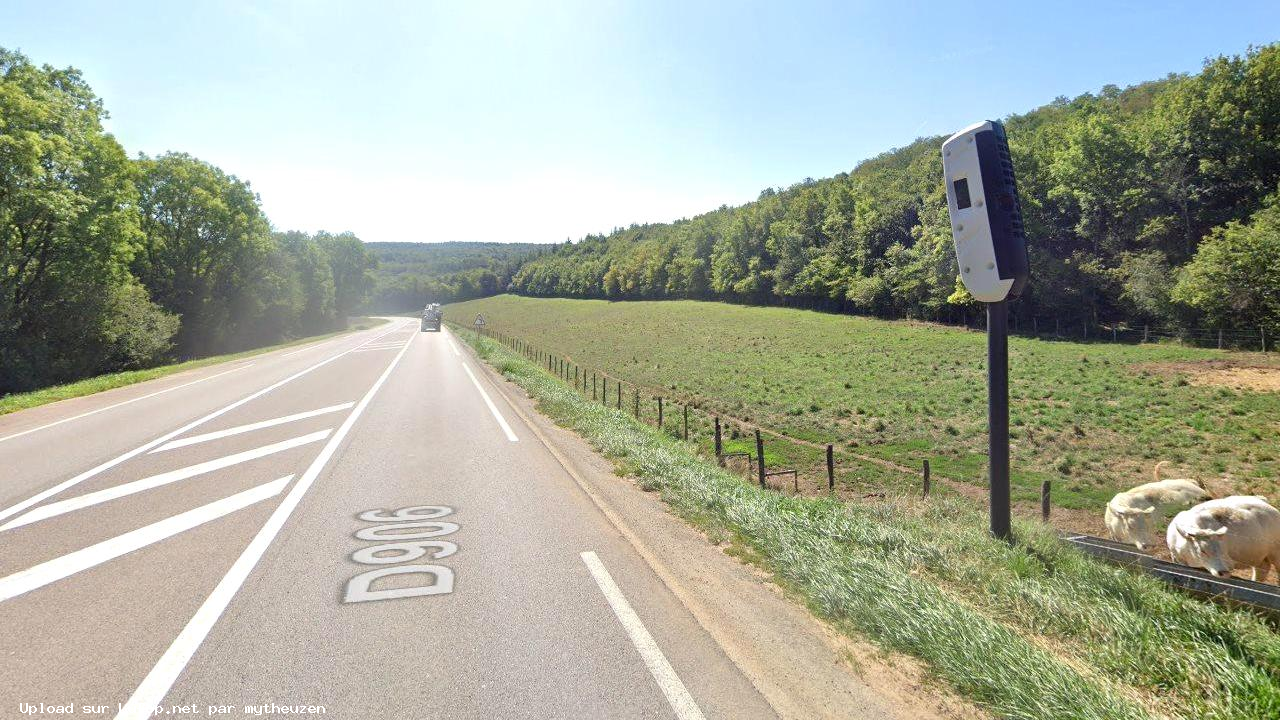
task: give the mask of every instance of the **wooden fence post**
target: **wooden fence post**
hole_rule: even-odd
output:
[[[663,398],[658,396],[657,400],[658,410],[657,427],[661,430],[663,426],[664,416],[664,411]]]
[[[922,497],[927,498],[930,492],[931,486],[931,470],[929,460],[925,459],[923,462],[923,488]]]
[[[766,477],[766,472],[763,453],[764,451],[764,445],[760,430],[756,428],[755,433],[755,438],[757,453],[757,465],[760,488],[767,488]]]
[[[683,405],[683,428],[682,437],[684,441],[688,441],[689,437],[688,410],[688,405],[687,403]]]
[[[1142,341],[1144,344],[1148,342],[1149,330],[1149,324],[1144,324],[1143,336]]]
[[[722,468],[724,465],[722,455],[722,430],[720,418],[717,416],[714,421],[714,449],[718,463]]]
[[[616,409],[621,410],[622,400],[622,389],[620,380],[615,380],[616,396]]]
[[[607,407],[608,402],[607,400],[608,396],[607,385],[608,379],[607,375],[602,377],[602,392],[601,396],[602,404]]]
[[[1051,485],[1049,479],[1042,482],[1041,495],[1041,518],[1043,522],[1048,522],[1050,515],[1050,499]]]
[[[597,400],[597,377],[595,371],[593,371],[592,376],[592,399],[593,401]]]
[[[1221,350],[1223,346],[1223,332],[1221,328],[1218,331],[1217,345],[1217,349]]]
[[[637,419],[641,418],[640,417],[640,389],[637,387],[634,392],[634,414]]]
[[[827,444],[826,449],[826,457],[828,481],[828,487],[829,491],[833,491],[835,478],[834,473],[834,467],[833,444]]]

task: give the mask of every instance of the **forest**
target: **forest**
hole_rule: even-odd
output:
[[[114,371],[152,366],[169,360],[243,349],[343,327],[371,290],[376,260],[354,234],[274,232],[248,182],[183,152],[132,158],[103,126],[105,107],[78,70],[36,65],[21,53],[0,48],[0,395]]]
[[[1012,322],[1150,325],[1184,329],[1210,327],[1275,335],[1280,319],[1280,45],[1268,45],[1238,56],[1209,59],[1197,75],[1175,75],[1123,89],[1113,86],[1005,119],[1019,185],[1032,265],[1031,285],[1011,307]],[[508,289],[526,295],[618,299],[688,298],[806,306],[885,317],[961,322],[979,316],[980,308],[958,283],[938,153],[943,137],[927,137],[868,160],[832,178],[763,191],[755,202],[665,224],[637,225],[563,245],[522,265]]]
[[[371,312],[395,313],[421,309],[429,303],[451,303],[497,294],[505,291],[515,273],[526,259],[549,250],[549,246],[529,243],[466,242],[422,243],[418,242],[372,242],[365,245],[378,260],[374,287],[369,297],[368,308]]]

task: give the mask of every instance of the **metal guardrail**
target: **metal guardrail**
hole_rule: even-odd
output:
[[[1249,605],[1275,613],[1280,613],[1280,586],[1233,578],[1218,578],[1203,570],[1161,560],[1141,552],[1132,547],[1102,538],[1079,534],[1068,534],[1063,538],[1085,552],[1115,564],[1140,567],[1157,578],[1188,591]]]

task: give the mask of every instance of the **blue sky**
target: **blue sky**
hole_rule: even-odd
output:
[[[251,182],[277,229],[352,231],[369,241],[478,240],[552,242],[639,222],[669,220],[751,200],[763,189],[850,170],[858,161],[922,136],[949,133],[976,120],[1025,111],[1055,98],[1197,70],[1204,58],[1280,40],[1280,2],[1012,2],[1008,3],[592,1],[490,2],[330,2],[322,0],[195,2],[83,2],[2,0],[0,45],[20,49],[38,62],[81,68],[112,114],[109,126],[131,154],[184,150]]]

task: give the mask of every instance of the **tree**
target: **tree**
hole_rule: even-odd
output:
[[[327,256],[333,280],[334,294],[334,307],[337,317],[344,319],[353,314],[364,302],[373,286],[373,271],[377,266],[377,260],[354,234],[347,232],[337,235],[322,232],[316,235],[316,241]]]
[[[111,369],[111,358],[122,357],[132,364],[147,362],[165,350],[172,325],[133,282],[127,271],[138,237],[136,194],[128,161],[121,146],[101,127],[106,110],[77,70],[34,66],[24,55],[0,48],[0,394]],[[156,334],[149,343],[113,322],[112,309],[127,308],[134,321]]]
[[[1201,244],[1194,258],[1183,270],[1173,291],[1173,298],[1200,311],[1209,322],[1218,326],[1249,328],[1280,326],[1280,194],[1271,197],[1269,204],[1244,223],[1233,221],[1213,231]]]
[[[143,247],[134,264],[136,274],[163,308],[182,317],[182,326],[177,337],[178,349],[185,354],[201,354],[230,347],[255,322],[253,294],[262,292],[272,248],[269,225],[249,184],[185,153],[169,153],[153,159],[143,156],[138,160]]]

